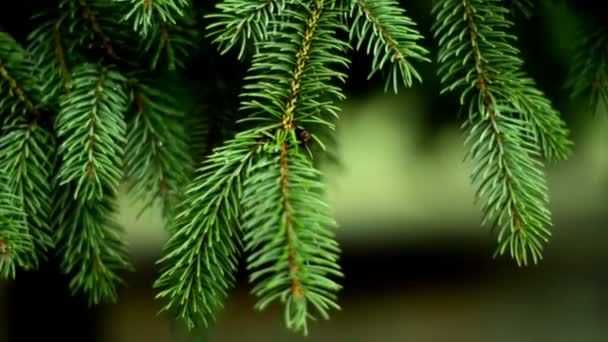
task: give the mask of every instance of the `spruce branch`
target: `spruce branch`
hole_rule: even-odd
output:
[[[7,33],[0,31],[0,115],[5,124],[9,120],[13,120],[21,116],[31,115],[36,118],[41,116],[38,106],[40,91],[32,76],[34,73],[33,63],[29,55],[25,49]]]
[[[69,13],[64,12],[60,15],[45,20],[28,35],[28,52],[34,59],[34,66],[40,76],[42,99],[42,103],[49,104],[54,104],[58,102],[61,94],[68,91],[68,86],[71,79],[70,69],[74,56],[67,50],[66,39],[66,23],[69,19]],[[36,17],[48,17],[49,15],[45,13],[41,13]]]
[[[494,89],[498,89],[514,103],[519,110],[519,114],[527,119],[532,129],[532,134],[543,148],[543,156],[549,160],[564,160],[570,156],[572,143],[570,139],[570,133],[558,112],[552,109],[550,103],[536,87],[534,81],[525,74],[519,50],[513,44],[517,38],[504,31],[514,24],[504,16],[509,12],[496,0],[491,0],[483,4],[476,0],[460,2],[451,0],[438,2],[433,11],[437,18],[433,26],[440,50],[438,60],[440,64],[438,74],[442,75],[441,82],[446,85],[440,92],[452,91],[458,88],[462,89],[461,106],[465,103],[467,97],[477,86],[481,77],[487,85],[492,84]],[[467,61],[474,63],[475,67],[471,69]]]
[[[0,167],[0,277],[6,279],[11,278],[15,278],[17,268],[22,267],[26,269],[32,266],[28,262],[24,262],[24,257],[30,255],[34,247],[27,223],[27,215],[23,209],[21,199],[13,193],[10,185],[11,179],[5,175],[5,169]]]
[[[21,122],[2,132],[0,136],[0,165],[6,169],[5,176],[10,193],[15,194],[20,201],[19,207],[23,209],[26,214],[26,221],[28,229],[33,241],[32,249],[28,255],[22,254],[22,260],[34,269],[38,268],[40,258],[45,259],[47,254],[54,246],[53,236],[49,223],[51,208],[51,159],[55,153],[54,149],[55,145],[54,139],[50,132],[34,123]]]
[[[372,66],[368,79],[379,71],[388,69],[386,80],[385,91],[391,87],[396,94],[400,83],[410,88],[414,79],[422,81],[419,74],[410,62],[414,60],[418,61],[431,62],[427,56],[429,51],[417,43],[423,37],[415,27],[415,22],[404,14],[405,10],[399,7],[398,1],[393,0],[351,0],[350,11],[350,16],[354,18],[350,31],[350,41],[356,41],[356,49],[358,50],[367,42],[366,53],[373,56]]]
[[[62,96],[56,122],[57,134],[62,141],[58,151],[62,157],[63,162],[58,172],[61,185],[71,182],[76,184],[73,196],[81,201],[86,201],[95,198],[101,200],[105,194],[104,187],[116,192],[123,176],[123,152],[125,140],[126,127],[124,116],[127,106],[128,96],[124,88],[125,78],[119,73],[111,68],[90,64],[83,64],[73,70],[70,92]]]
[[[547,228],[551,224],[546,185],[539,157],[563,157],[569,146],[564,127],[558,120],[557,112],[552,110],[548,101],[534,88],[534,84],[521,70],[523,63],[518,56],[518,51],[510,44],[514,39],[502,30],[512,25],[505,17],[506,10],[496,1],[466,0],[444,0],[438,2],[433,9],[436,21],[433,27],[435,37],[439,37],[439,53],[440,71],[445,88],[441,92],[458,89],[462,92],[461,104],[469,103],[469,116],[464,125],[468,149],[467,158],[474,166],[471,178],[476,191],[476,200],[483,201],[483,222],[499,228],[497,256],[509,252],[519,265],[526,265],[530,262],[537,263],[542,257],[542,249],[550,234]]]
[[[186,9],[190,4],[188,0],[114,0],[119,3],[128,3],[129,11],[122,17],[121,21],[131,21],[133,25],[133,30],[139,33],[144,37],[148,35],[152,28],[162,23],[176,24],[178,19],[184,15]]]
[[[603,23],[600,25],[590,25],[590,27],[580,28],[580,39],[574,47],[573,59],[567,82],[566,87],[570,89],[572,98],[583,97],[588,98],[588,110],[596,115],[604,114],[608,114],[608,29]]]
[[[286,6],[287,1],[283,0],[224,0],[216,5],[217,12],[206,15],[206,18],[213,20],[206,28],[210,31],[208,36],[213,38],[213,42],[217,44],[221,54],[224,54],[235,47],[239,48],[238,58],[242,59],[249,44],[255,46],[257,42],[265,40],[268,32],[268,27],[274,23],[276,17],[282,13]]]
[[[289,22],[268,34],[268,41],[258,42],[259,52],[255,55],[246,80],[251,82],[246,85],[241,108],[252,114],[246,121],[271,121],[280,125],[277,130],[268,136],[270,140],[260,152],[261,157],[251,169],[244,186],[243,205],[245,212],[243,216],[247,245],[250,282],[255,283],[253,293],[258,297],[257,308],[261,310],[279,298],[283,304],[286,326],[291,330],[307,334],[308,320],[314,316],[310,313],[314,309],[324,318],[328,318],[330,309],[340,308],[334,301],[340,286],[327,276],[341,275],[337,262],[337,244],[324,229],[331,224],[322,202],[315,194],[320,183],[315,183],[315,167],[297,150],[301,142],[296,130],[312,125],[333,128],[333,124],[322,116],[329,112],[333,118],[338,116],[336,102],[344,98],[341,89],[333,82],[346,80],[339,67],[348,67],[348,60],[342,57],[350,45],[334,35],[337,31],[346,29],[341,22],[344,9],[332,6],[334,2],[316,1],[301,10],[295,6],[285,9],[283,13]]]
[[[86,296],[90,305],[95,305],[103,303],[114,303],[117,299],[117,286],[123,283],[120,272],[133,270],[127,258],[126,246],[122,228],[115,222],[113,216],[116,211],[115,200],[115,190],[103,188],[104,197],[100,198],[93,198],[85,202],[75,200],[72,195],[77,192],[76,183],[69,183],[65,185],[57,185],[55,192],[52,227],[55,231],[57,249],[61,258],[60,266],[63,273],[71,277],[69,285],[73,294],[82,293]]]
[[[315,319],[311,312],[314,308],[324,319],[328,319],[330,310],[340,308],[336,303],[336,293],[341,287],[331,277],[342,277],[338,261],[339,248],[329,228],[335,225],[321,197],[324,186],[319,180],[320,175],[309,160],[294,147],[290,147],[287,142],[279,143],[273,142],[264,149],[265,153],[249,171],[251,175],[245,182],[243,197],[243,228],[245,232],[246,251],[250,253],[247,259],[251,282],[256,284],[252,291],[259,299],[255,307],[261,311],[274,301],[280,300],[285,306],[285,322],[288,329],[308,335],[308,319]]]
[[[168,228],[171,235],[164,247],[164,256],[158,261],[162,266],[162,272],[153,286],[160,290],[156,298],[165,298],[168,302],[161,310],[174,312],[178,318],[183,320],[190,329],[199,326],[208,326],[222,307],[229,291],[234,285],[237,266],[237,258],[240,253],[240,236],[239,219],[241,211],[240,202],[243,181],[256,150],[260,133],[256,130],[240,132],[235,138],[216,148],[197,171],[197,176],[188,186],[178,207],[178,214],[173,217]]]
[[[6,33],[0,31],[0,95],[4,101],[0,102],[0,112],[6,115],[0,137],[0,165],[6,169],[7,186],[21,201],[20,207],[26,212],[28,232],[34,241],[29,255],[22,254],[21,258],[25,266],[37,269],[40,258],[45,258],[47,253],[53,246],[53,242],[48,224],[51,190],[49,186],[50,176],[48,167],[50,158],[53,154],[54,144],[51,134],[40,126],[40,120],[46,119],[38,106],[41,104],[41,93],[37,76],[30,58],[28,52]]]
[[[127,123],[125,158],[125,177],[129,183],[128,192],[138,199],[146,199],[144,210],[160,200],[164,218],[171,217],[179,191],[189,178],[192,163],[188,141],[184,125],[184,112],[180,110],[177,100],[165,93],[159,85],[144,81],[138,80],[133,83],[132,91],[133,103],[130,109],[132,113]]]

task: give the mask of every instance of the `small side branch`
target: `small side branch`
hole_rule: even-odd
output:
[[[0,74],[8,83],[10,88],[19,98],[26,106],[27,110],[34,115],[35,119],[39,118],[42,115],[35,105],[30,99],[27,93],[19,83],[12,76],[7,68],[2,64],[0,64]]]

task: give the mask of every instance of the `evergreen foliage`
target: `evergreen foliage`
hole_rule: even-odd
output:
[[[505,17],[508,12],[500,1],[486,0],[442,0],[437,2],[433,9],[436,20],[433,30],[439,44],[439,73],[445,86],[442,92],[459,90],[461,105],[468,107],[468,115],[464,124],[469,159],[473,168],[471,179],[476,191],[476,200],[483,202],[483,222],[499,228],[497,254],[509,253],[520,264],[536,263],[542,256],[543,244],[549,240],[551,222],[545,178],[543,172],[541,155],[548,159],[566,159],[570,153],[569,133],[559,115],[523,71],[523,62],[519,57],[519,52],[513,45],[514,37],[503,31],[513,24]]]
[[[186,0],[56,0],[31,17],[33,26],[24,41],[17,41],[6,28],[0,29],[0,276],[14,279],[19,269],[35,270],[50,253],[58,253],[62,272],[69,276],[71,292],[85,295],[92,305],[116,301],[123,273],[132,268],[122,229],[115,221],[116,198],[123,184],[132,199],[145,202],[142,211],[160,203],[169,236],[158,264],[160,272],[154,286],[165,310],[192,327],[211,325],[236,282],[236,270],[243,260],[260,311],[277,302],[283,305],[285,327],[307,335],[310,319],[327,318],[339,307],[340,249],[333,232],[337,226],[325,201],[325,187],[319,165],[322,160],[337,159],[334,134],[353,52],[363,50],[371,62],[368,78],[381,76],[393,93],[422,81],[421,65],[431,62],[430,49],[414,21],[397,0],[219,0],[212,6]],[[462,128],[476,201],[481,203],[482,221],[497,230],[497,255],[509,254],[520,266],[538,263],[552,232],[544,165],[569,158],[573,145],[568,128],[555,107],[527,71],[512,28],[513,13],[530,17],[536,8],[531,0],[434,0],[432,34],[437,46],[438,73],[444,92],[458,95],[464,113]],[[608,105],[607,30],[601,24],[580,40],[568,84],[573,96],[588,95],[594,112],[605,112]],[[248,67],[237,110],[213,102],[215,91],[190,82],[188,68],[201,62],[192,58],[208,42],[220,57],[233,58]],[[225,70],[205,70],[206,78],[221,78]],[[182,92],[203,99],[189,104]]]

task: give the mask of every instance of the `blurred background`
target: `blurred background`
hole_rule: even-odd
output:
[[[152,285],[158,271],[155,265],[166,237],[158,209],[148,211],[137,220],[140,204],[122,195],[118,218],[127,231],[135,271],[125,275],[127,286],[121,288],[118,304],[89,308],[82,298],[70,296],[67,279],[60,275],[53,259],[38,272],[19,273],[15,281],[0,283],[0,341],[37,340],[39,334],[49,340],[117,342],[214,341],[401,341],[473,342],[608,341],[608,238],[606,206],[608,199],[607,117],[594,117],[585,111],[585,102],[570,98],[563,86],[571,60],[573,44],[580,38],[575,28],[595,9],[573,1],[542,1],[531,19],[515,19],[527,70],[560,110],[574,133],[575,153],[570,160],[547,167],[554,225],[552,241],[546,246],[545,259],[540,265],[520,269],[508,258],[492,259],[496,238],[480,224],[479,208],[473,204],[468,165],[463,163],[463,140],[459,129],[458,100],[453,96],[439,96],[436,64],[420,65],[424,83],[395,95],[383,93],[383,79],[366,80],[370,60],[363,54],[355,55],[347,91],[350,99],[344,103],[337,131],[341,164],[323,168],[331,188],[328,197],[339,223],[338,237],[343,249],[344,288],[338,302],[343,308],[329,320],[312,323],[308,339],[285,331],[279,306],[257,313],[245,273],[241,272],[238,284],[213,328],[188,334],[166,316],[156,314],[162,303],[155,300]],[[408,1],[404,4],[426,38],[424,45],[435,51],[430,32],[430,1]]]

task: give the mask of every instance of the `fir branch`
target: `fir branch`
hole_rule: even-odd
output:
[[[5,33],[0,33],[0,74],[3,79],[0,83],[0,94],[6,102],[0,103],[0,112],[7,114],[0,137],[0,165],[6,168],[9,190],[21,200],[21,205],[27,216],[28,233],[33,239],[32,249],[28,255],[22,254],[22,262],[26,267],[38,268],[39,258],[45,258],[48,251],[54,246],[48,224],[50,208],[50,196],[51,190],[49,186],[50,176],[48,168],[49,159],[53,154],[54,144],[51,134],[39,125],[43,115],[38,107],[41,102],[41,93],[38,82],[37,74],[26,50]]]
[[[129,2],[129,11],[122,17],[121,21],[132,21],[134,31],[140,33],[143,37],[147,36],[154,27],[162,23],[177,24],[177,18],[184,16],[186,9],[190,5],[188,0],[114,0],[119,3]]]
[[[472,91],[481,84],[490,85],[512,101],[518,109],[519,114],[527,120],[538,143],[543,149],[544,158],[551,160],[567,159],[571,153],[570,133],[557,111],[551,108],[550,103],[536,87],[534,81],[523,72],[523,62],[519,56],[520,52],[513,44],[517,39],[503,30],[514,25],[504,16],[509,11],[499,5],[497,0],[492,0],[482,4],[477,0],[467,1],[460,3],[454,0],[438,2],[433,10],[437,19],[433,27],[435,37],[440,37],[438,42],[440,49],[438,74],[443,75],[441,81],[446,85],[441,92],[453,91],[457,88],[462,89],[461,106]],[[480,12],[475,12],[472,7],[481,8]],[[467,62],[474,63],[473,70]],[[464,63],[461,54],[466,54]],[[473,32],[473,36],[468,32]]]
[[[247,120],[276,121],[280,128],[268,137],[273,141],[265,145],[260,161],[249,171],[250,175],[245,183],[244,200],[247,249],[253,253],[249,256],[250,281],[258,283],[252,291],[258,297],[257,308],[263,309],[279,297],[285,305],[285,319],[288,328],[306,334],[311,307],[315,307],[322,317],[327,318],[329,309],[338,307],[335,303],[335,292],[341,287],[327,278],[327,274],[340,275],[337,263],[337,244],[319,227],[329,223],[321,201],[309,192],[318,190],[313,165],[300,155],[295,147],[299,142],[296,128],[318,123],[323,127],[333,128],[332,123],[320,116],[327,112],[337,117],[335,101],[343,98],[340,88],[330,82],[336,79],[344,81],[346,75],[336,70],[336,66],[348,66],[348,61],[342,57],[349,45],[335,36],[335,32],[344,28],[341,23],[341,9],[317,0],[304,10],[296,7],[285,9],[284,14],[289,23],[268,34],[268,40],[259,43],[259,51],[254,58],[247,80],[254,81],[245,87],[242,109],[253,113]],[[314,210],[306,204],[306,200],[316,204]]]
[[[6,122],[20,116],[28,114],[36,118],[42,116],[37,105],[39,101],[40,94],[38,86],[33,80],[32,76],[34,72],[33,64],[29,55],[25,49],[7,33],[0,31],[0,113],[7,116],[2,119]]]
[[[10,191],[18,197],[21,202],[19,206],[27,214],[26,219],[28,229],[33,241],[33,247],[28,255],[22,254],[22,260],[34,269],[38,268],[40,258],[45,259],[48,252],[54,247],[54,243],[49,223],[51,207],[51,163],[50,159],[54,154],[55,142],[50,132],[34,123],[29,124],[21,122],[4,131],[0,137],[0,149],[2,153],[0,159],[0,165],[6,169],[5,173]]]
[[[572,98],[577,98],[582,96],[588,98],[588,110],[597,115],[604,114],[608,114],[608,29],[603,22],[601,25],[590,25],[590,27],[580,28],[579,33],[580,39],[574,47],[573,59],[567,82],[566,87],[570,89]]]
[[[74,196],[84,202],[93,198],[101,199],[104,195],[104,187],[116,192],[123,175],[123,145],[125,141],[126,125],[124,119],[124,113],[127,107],[128,96],[124,90],[125,77],[110,68],[89,64],[84,64],[74,69],[72,75],[71,92],[61,97],[60,108],[56,122],[58,137],[63,140],[59,148],[63,161],[58,176],[62,185],[72,181],[76,184]]]
[[[562,147],[568,145],[567,140],[557,134],[562,125],[553,126],[558,119],[540,92],[534,90],[532,81],[524,77],[520,70],[523,63],[517,55],[518,51],[509,44],[511,37],[502,30],[512,24],[503,16],[507,11],[495,1],[467,0],[442,0],[433,9],[436,19],[434,30],[440,46],[439,61],[442,65],[439,72],[443,74],[442,83],[447,84],[443,91],[462,90],[461,103],[469,102],[469,116],[464,125],[467,136],[466,143],[469,148],[466,158],[473,163],[472,183],[476,190],[476,200],[483,200],[483,222],[499,228],[497,254],[509,252],[519,265],[527,265],[530,261],[537,263],[542,257],[542,249],[550,234],[546,227],[551,225],[546,186],[541,163],[537,160],[541,151],[539,145],[545,148],[544,156],[562,156]],[[542,136],[548,132],[551,138],[558,137],[557,144]],[[554,115],[549,119],[541,116]]]
[[[133,86],[133,92],[134,104],[131,109],[133,113],[127,123],[127,142],[125,152],[125,177],[129,183],[128,193],[133,195],[138,199],[147,199],[144,210],[152,205],[159,199],[162,204],[163,216],[167,218],[171,217],[179,191],[189,178],[192,164],[188,142],[183,124],[184,120],[184,114],[179,108],[179,103],[157,86],[148,82],[136,81]]]
[[[249,170],[251,176],[245,181],[243,199],[243,228],[245,232],[246,249],[250,254],[247,259],[251,282],[256,283],[253,292],[259,299],[256,308],[262,310],[278,299],[285,304],[285,319],[287,328],[306,335],[308,331],[308,320],[315,317],[310,313],[313,308],[325,319],[329,319],[329,310],[340,308],[335,302],[337,291],[342,287],[330,278],[341,277],[342,273],[337,263],[339,248],[329,227],[335,225],[327,210],[328,206],[322,201],[320,192],[325,190],[319,179],[319,173],[308,160],[293,147],[289,147],[286,141],[277,146],[270,146],[264,149],[268,152]]]
[[[168,229],[171,235],[164,247],[164,256],[159,261],[163,269],[154,286],[160,290],[156,298],[166,298],[169,302],[164,306],[163,311],[172,311],[191,328],[199,326],[208,326],[222,307],[229,291],[234,284],[237,265],[237,258],[240,253],[240,235],[238,219],[241,211],[240,200],[242,189],[242,182],[256,149],[257,141],[261,134],[256,130],[243,132],[216,149],[197,171],[197,176],[188,187],[178,208],[178,213],[171,221]]]
[[[368,79],[381,70],[389,69],[386,79],[385,91],[392,85],[394,92],[398,91],[399,83],[403,83],[407,87],[411,87],[414,78],[422,82],[420,75],[412,65],[409,60],[431,62],[428,58],[428,50],[419,45],[417,41],[424,38],[415,27],[415,22],[403,13],[406,11],[399,7],[398,1],[393,0],[351,0],[350,16],[354,18],[350,31],[350,41],[357,40],[356,47],[358,51],[367,40],[366,54],[373,55],[372,68],[369,74]]]
[[[27,215],[23,209],[22,204],[22,200],[11,191],[10,180],[5,174],[5,170],[0,167],[0,278],[15,278],[17,267],[29,268],[29,263],[25,262],[23,257],[30,254],[33,248],[34,248],[27,224]]]
[[[119,273],[129,271],[133,269],[128,260],[122,228],[113,220],[113,216],[116,211],[115,202],[115,192],[111,189],[103,188],[103,198],[93,198],[85,202],[74,200],[73,195],[77,190],[74,183],[56,187],[55,193],[53,227],[56,233],[56,243],[61,261],[61,271],[72,278],[69,285],[73,294],[82,293],[86,296],[90,305],[117,302],[117,285],[124,283]]]
[[[256,46],[257,42],[266,40],[268,32],[268,26],[274,23],[275,18],[281,14],[286,6],[286,0],[224,0],[216,5],[218,12],[206,15],[206,18],[214,20],[206,27],[210,32],[208,36],[213,38],[213,42],[217,44],[221,54],[224,54],[236,46],[239,47],[238,59],[242,59],[249,42],[252,46]]]
[[[66,50],[65,23],[68,18],[68,13],[64,12],[59,16],[45,20],[28,35],[28,53],[35,58],[34,62],[35,68],[40,76],[41,83],[42,103],[49,104],[57,103],[61,94],[68,91],[68,86],[71,79],[70,68],[68,64],[68,60],[74,57]],[[45,13],[37,15],[38,17],[45,16]]]

